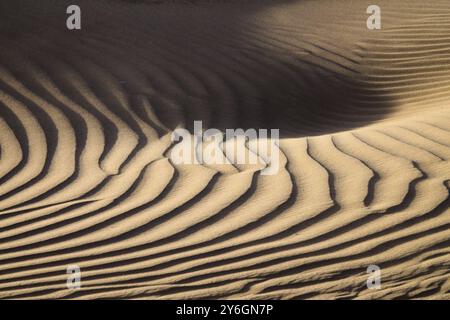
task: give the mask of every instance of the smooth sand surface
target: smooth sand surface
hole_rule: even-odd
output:
[[[0,10],[0,298],[48,298],[213,299],[375,299],[450,299],[450,4],[448,0],[377,0],[382,12],[382,30],[367,30],[367,1],[318,0],[278,1],[76,1],[82,10],[82,30],[69,32],[66,27],[66,7],[74,1],[46,0],[2,0]],[[169,158],[172,131],[177,127],[192,130],[193,120],[201,120],[207,128],[280,128],[280,173],[261,176],[261,166],[175,165]],[[82,270],[82,287],[76,291],[66,288],[66,267],[77,264]],[[382,268],[381,289],[367,289],[367,267],[374,264]]]

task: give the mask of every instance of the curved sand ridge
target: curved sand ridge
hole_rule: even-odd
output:
[[[46,0],[32,6],[26,0],[0,5],[0,132],[0,298],[287,298],[449,298],[450,230],[449,190],[450,184],[450,27],[450,3],[434,0],[425,6],[418,1],[377,1],[382,10],[382,30],[372,31],[366,29],[366,1],[317,1],[251,1],[247,3],[139,4],[108,1],[81,1],[83,30],[69,33],[64,26],[66,2]],[[193,120],[202,120],[206,128],[280,128],[280,173],[270,176],[260,175],[261,166],[238,166],[174,165],[167,156],[172,146],[170,134],[177,126],[192,129]],[[75,291],[66,289],[67,266],[76,264],[82,269],[82,287]],[[382,268],[382,289],[368,290],[366,268],[374,263]]]

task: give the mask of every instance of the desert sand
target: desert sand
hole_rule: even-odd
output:
[[[363,0],[231,1],[164,1],[76,0],[82,11],[82,30],[66,29],[66,7],[76,1],[54,0],[6,0],[0,2],[0,299],[94,299],[98,298],[149,299],[450,299],[450,4],[448,0],[376,0],[382,15],[382,29],[370,31],[366,26],[368,2]],[[260,175],[261,166],[174,165],[170,160],[171,132],[177,128],[191,129],[195,119],[212,128],[278,128],[280,132],[281,167],[277,175]],[[82,288],[70,291],[66,285],[68,265],[80,266]],[[381,268],[381,288],[367,288],[367,267],[374,264]]]

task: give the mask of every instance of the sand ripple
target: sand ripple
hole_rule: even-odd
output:
[[[65,1],[40,0],[38,6],[22,0],[0,4],[0,226],[0,298],[251,298],[305,299],[310,298],[450,298],[450,108],[450,4],[446,1],[378,1],[383,13],[383,29],[378,31],[366,30],[366,1],[250,1],[244,4],[133,4],[116,1],[79,1],[83,11],[83,30],[74,32],[65,31]],[[169,160],[170,134],[177,127],[192,129],[193,120],[202,120],[208,128],[280,128],[281,170],[276,176],[261,176],[260,167],[176,165]],[[82,271],[82,288],[73,292],[66,288],[66,266],[78,264]],[[382,267],[382,290],[368,290],[366,268],[373,263]]]

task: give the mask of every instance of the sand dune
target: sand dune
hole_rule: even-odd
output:
[[[443,0],[376,1],[382,10],[382,30],[367,30],[367,1],[189,1],[77,1],[82,9],[82,30],[68,31],[65,25],[67,1],[42,0],[34,4],[25,0],[0,2],[0,257],[0,298],[42,299],[46,298],[209,299],[374,299],[450,299],[450,2]],[[193,129],[194,120],[201,120],[206,128],[280,128],[280,171],[275,175],[261,175],[262,165],[179,165],[170,161],[171,133],[177,128]],[[82,271],[82,288],[71,291],[66,286],[68,265],[78,265]],[[368,265],[378,265],[382,271],[382,288],[375,290],[366,287]]]

